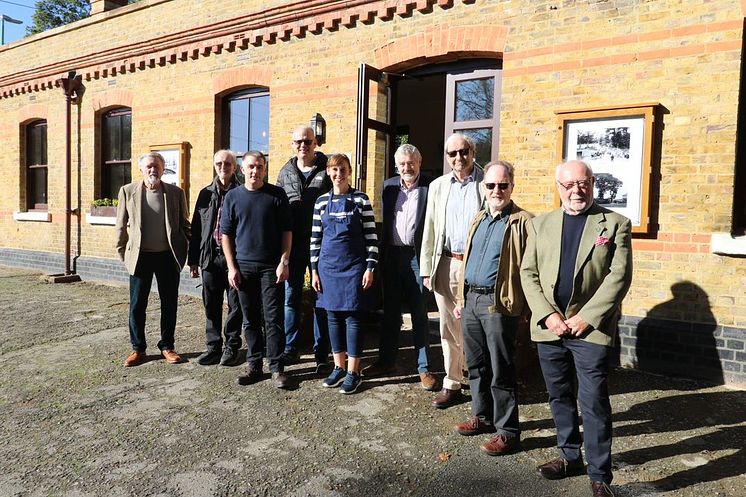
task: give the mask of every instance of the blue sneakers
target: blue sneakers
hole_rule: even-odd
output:
[[[322,386],[327,388],[331,388],[339,386],[345,379],[347,372],[342,368],[335,366],[330,375],[322,382]]]
[[[362,382],[360,374],[352,372],[348,372],[345,377],[339,392],[343,394],[351,394],[355,392],[358,388]]]

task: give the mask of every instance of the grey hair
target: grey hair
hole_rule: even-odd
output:
[[[476,146],[474,140],[470,137],[462,133],[454,133],[448,137],[445,142],[444,147],[444,153],[448,153],[448,145],[451,140],[458,137],[466,141],[469,146],[471,151],[476,152]]]
[[[403,144],[398,147],[394,155],[395,159],[404,155],[408,155],[412,157],[419,162],[423,161],[422,160],[422,156],[420,152],[417,147],[411,144]]]
[[[584,161],[580,160],[569,160],[571,161],[564,162],[560,164],[556,167],[555,174],[555,180],[558,181],[559,179],[560,171],[563,166],[567,164],[576,163],[581,165],[585,167],[588,178],[592,178],[594,175],[593,171],[589,164]]]
[[[236,155],[233,151],[226,149],[221,149],[217,151],[216,151],[213,157],[213,161],[214,163],[217,159],[219,154],[227,154],[228,156],[228,160],[235,166],[237,163]]]
[[[163,168],[165,169],[165,159],[160,153],[152,151],[141,155],[138,159],[137,164],[138,162],[138,167],[142,169],[144,165],[144,163],[148,158],[152,158],[158,160]]]
[[[504,167],[509,177],[511,184],[514,184],[514,168],[513,164],[507,161],[501,160],[497,160],[499,161],[494,161],[490,162],[484,167],[483,172],[485,176],[489,169],[494,166],[500,166]]]

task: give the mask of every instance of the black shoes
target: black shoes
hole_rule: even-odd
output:
[[[271,376],[273,385],[279,389],[287,389],[289,386],[289,380],[287,376],[286,376],[284,372],[274,372]]]
[[[200,365],[213,365],[218,364],[221,360],[221,351],[218,349],[208,349],[196,358],[196,362]]]
[[[537,467],[539,474],[543,477],[550,480],[557,480],[573,476],[577,476],[585,473],[585,466],[582,458],[575,460],[569,461],[562,458],[557,458]]]
[[[235,366],[239,364],[240,360],[239,352],[237,348],[226,346],[223,351],[220,361],[220,366]]]
[[[237,384],[243,386],[250,385],[256,383],[261,380],[262,376],[262,370],[256,369],[248,368],[246,373],[241,375],[237,379]]]

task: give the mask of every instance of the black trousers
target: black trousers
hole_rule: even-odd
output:
[[[225,342],[227,346],[236,349],[240,348],[242,343],[241,332],[243,317],[237,291],[228,285],[227,264],[224,255],[218,254],[202,272],[202,294],[206,320],[206,345],[208,350],[220,350],[223,346],[223,337],[221,333],[221,327],[225,336]],[[224,328],[222,324],[224,295],[227,296],[228,311]]]
[[[483,295],[467,291],[465,304],[461,319],[466,360],[469,373],[470,391],[472,399],[472,414],[482,420],[485,424],[494,426],[498,432],[510,437],[520,436],[518,404],[516,392],[516,376],[513,358],[514,357],[518,318],[490,312],[488,308],[494,305],[494,294]]]
[[[611,410],[607,384],[610,348],[578,339],[563,338],[555,342],[539,342],[537,346],[540,363],[549,396],[550,406],[557,431],[557,445],[562,457],[568,460],[578,459],[581,455],[581,446],[585,440],[585,450],[589,478],[593,481],[603,481],[609,484],[612,480],[611,461],[612,429]],[[583,438],[581,439],[578,414],[578,401],[582,410],[583,426]],[[575,386],[577,381],[577,395]]]
[[[276,284],[276,267],[260,264],[255,264],[238,262],[241,276],[241,284],[238,290],[238,295],[243,314],[243,326],[248,349],[247,354],[247,362],[249,368],[261,371],[264,348],[264,342],[262,338],[262,314],[264,317],[264,332],[266,344],[266,350],[270,372],[283,372],[283,365],[280,358],[285,346],[284,319],[284,283]]]

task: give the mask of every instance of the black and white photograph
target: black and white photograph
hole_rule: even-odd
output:
[[[588,163],[593,170],[595,179],[594,194],[595,201],[630,218],[635,226],[640,225],[641,215],[642,187],[642,173],[644,138],[644,117],[624,118],[567,121],[565,125],[564,160],[578,159]]]

